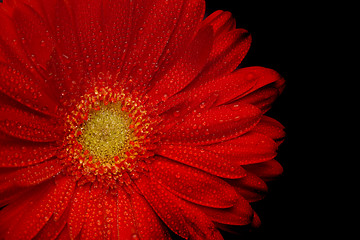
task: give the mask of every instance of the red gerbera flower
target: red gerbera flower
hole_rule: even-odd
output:
[[[217,229],[232,225],[259,225],[259,220],[249,203],[261,199],[267,190],[265,181],[281,173],[282,169],[275,159],[276,150],[284,135],[282,124],[263,115],[283,89],[284,79],[274,71],[261,67],[237,68],[249,49],[251,38],[246,30],[236,29],[234,20],[229,12],[216,11],[204,20],[204,0],[23,0],[7,0],[0,7],[0,207],[0,239],[170,239],[170,231],[185,239],[223,239]]]

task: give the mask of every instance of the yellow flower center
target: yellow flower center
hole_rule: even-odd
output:
[[[62,146],[58,153],[58,157],[65,166],[65,172],[70,175],[74,176],[78,184],[95,183],[111,189],[115,189],[122,184],[130,184],[132,178],[135,178],[144,171],[147,171],[147,165],[151,158],[154,154],[155,144],[159,139],[160,133],[153,128],[161,122],[161,119],[152,107],[146,107],[145,103],[148,98],[139,99],[140,94],[136,92],[132,93],[126,92],[123,87],[114,85],[114,88],[106,87],[95,87],[83,95],[78,98],[65,99],[63,103],[63,107],[59,108],[59,115],[64,117],[64,139],[58,144]]]
[[[130,128],[132,121],[127,112],[121,111],[121,105],[116,103],[105,105],[102,103],[99,110],[91,110],[87,121],[84,122],[80,127],[81,135],[78,136],[78,141],[82,144],[84,152],[87,150],[92,158],[92,162],[100,162],[102,165],[107,164],[113,164],[115,158],[122,159],[126,158],[125,153],[131,149],[129,142],[134,140],[133,132]]]

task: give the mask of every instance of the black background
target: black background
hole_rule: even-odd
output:
[[[313,93],[308,83],[311,79],[313,68],[311,60],[316,56],[310,54],[312,45],[317,43],[314,35],[313,10],[308,5],[306,9],[295,2],[277,1],[232,1],[228,0],[212,1],[207,0],[207,14],[219,10],[231,11],[236,20],[238,28],[246,28],[252,35],[252,45],[247,55],[241,64],[241,67],[256,66],[263,66],[276,70],[286,79],[286,86],[282,95],[277,99],[272,108],[266,115],[275,118],[284,125],[287,135],[285,141],[279,148],[277,159],[283,166],[284,172],[278,179],[268,184],[269,192],[265,199],[253,205],[253,207],[260,217],[262,224],[260,228],[249,233],[240,231],[240,235],[224,234],[225,239],[292,239],[306,236],[310,233],[314,234],[318,227],[319,217],[313,207],[316,203],[313,194],[317,187],[312,180],[314,173],[312,161],[317,160],[311,158],[316,150],[312,140],[317,138],[309,132],[308,127],[314,120],[310,117],[314,108],[310,106]],[[308,142],[304,141],[308,137]]]

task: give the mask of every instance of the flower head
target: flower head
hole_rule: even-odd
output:
[[[204,19],[204,0],[79,0],[75,1],[57,0],[7,0],[0,7],[0,208],[0,239],[169,239],[172,233],[186,239],[223,239],[218,229],[226,229],[226,225],[259,225],[259,218],[248,203],[262,199],[267,190],[265,182],[280,174],[283,170],[275,158],[277,148],[284,136],[283,126],[275,120],[264,115],[274,100],[283,91],[284,79],[273,70],[260,67],[237,68],[250,47],[251,37],[246,30],[236,28],[234,20],[229,12],[217,11]]]

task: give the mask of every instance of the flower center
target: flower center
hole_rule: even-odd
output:
[[[93,162],[100,162],[102,165],[107,164],[115,164],[114,159],[116,156],[120,159],[124,159],[126,151],[130,150],[131,145],[129,145],[129,141],[134,139],[134,135],[130,127],[132,121],[128,114],[128,113],[121,111],[121,105],[115,103],[106,105],[102,104],[99,111],[93,110],[91,111],[87,121],[83,123],[80,129],[82,134],[78,136],[78,141],[84,148],[84,150],[88,150],[90,155],[93,156]]]
[[[130,179],[134,178],[147,169],[147,165],[154,153],[155,144],[159,138],[159,133],[155,129],[161,120],[151,107],[146,107],[145,100],[139,99],[137,93],[128,93],[118,86],[117,88],[103,87],[96,87],[77,99],[71,99],[63,103],[64,107],[59,110],[65,121],[65,129],[63,142],[60,143],[62,147],[58,155],[65,167],[66,173],[75,177],[79,184],[85,184],[89,182],[95,183],[96,182],[112,189],[122,184],[130,184]]]

